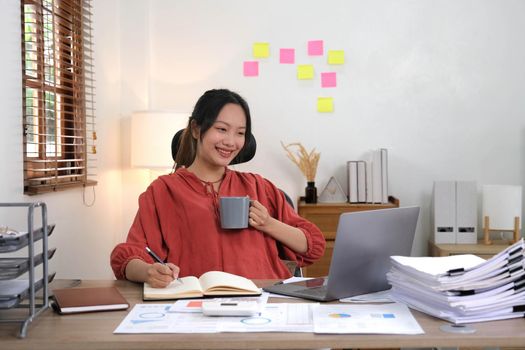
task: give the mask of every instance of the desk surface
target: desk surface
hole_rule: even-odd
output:
[[[525,320],[521,319],[473,324],[478,331],[474,334],[451,334],[440,331],[439,327],[446,322],[415,311],[413,313],[426,334],[420,335],[326,335],[299,333],[230,333],[208,334],[138,334],[116,335],[112,333],[124,318],[128,311],[99,312],[61,316],[48,309],[29,326],[27,338],[17,339],[19,324],[0,324],[0,343],[2,349],[153,349],[282,349],[331,348],[381,348],[420,347],[525,347]],[[116,285],[131,305],[142,302],[141,296],[142,286],[127,281],[82,281],[81,287],[109,286]],[[258,281],[260,286],[267,285],[269,281]]]

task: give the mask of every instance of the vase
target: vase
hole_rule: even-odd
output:
[[[315,182],[311,181],[313,182],[307,182],[307,186],[305,189],[305,203],[317,203],[317,189],[315,186]]]

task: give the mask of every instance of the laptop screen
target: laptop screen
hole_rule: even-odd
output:
[[[419,207],[406,207],[345,213],[341,214],[338,224],[336,238],[330,267],[328,280],[321,278],[288,284],[281,284],[269,287],[264,289],[270,292],[323,301],[331,300],[388,289],[386,274],[390,267],[390,255],[410,255],[419,213]],[[316,289],[315,294],[307,292],[307,289]],[[322,292],[318,289],[326,285]]]

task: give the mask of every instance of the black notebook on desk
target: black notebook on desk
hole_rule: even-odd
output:
[[[385,275],[390,268],[390,255],[410,255],[420,209],[419,207],[406,207],[346,213],[341,214],[338,224],[335,243],[328,277],[318,278],[304,281],[285,284],[278,284],[263,288],[267,292],[320,301],[329,301],[362,294],[380,291],[390,288]]]

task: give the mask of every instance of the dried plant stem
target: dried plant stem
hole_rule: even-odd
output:
[[[320,153],[315,152],[315,148],[308,153],[304,147],[301,143],[292,143],[285,145],[281,140],[281,145],[285,150],[289,159],[295,164],[296,164],[305,177],[308,182],[314,182],[315,180],[317,168],[320,157]],[[298,151],[295,153],[290,149],[293,147],[297,147]]]

